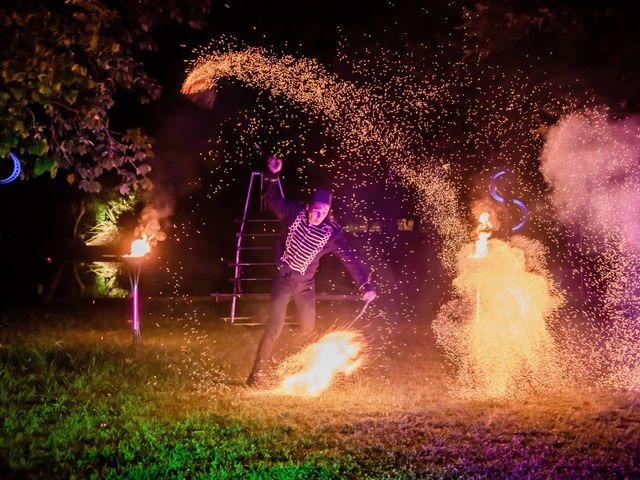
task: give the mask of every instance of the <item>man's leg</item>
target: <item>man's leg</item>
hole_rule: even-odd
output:
[[[298,315],[301,336],[306,336],[314,330],[316,321],[316,303],[315,278],[303,279],[295,281],[293,297],[296,307]]]
[[[258,377],[268,361],[276,341],[280,335],[284,326],[287,307],[293,293],[290,285],[289,278],[276,274],[273,280],[271,294],[270,313],[269,320],[259,344],[253,369],[248,381],[250,385],[258,383]]]

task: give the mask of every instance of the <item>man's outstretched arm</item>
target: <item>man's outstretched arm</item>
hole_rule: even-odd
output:
[[[370,281],[368,270],[358,258],[353,250],[348,245],[346,238],[341,228],[336,235],[335,242],[335,247],[334,251],[345,267],[348,272],[360,289],[364,290],[364,300],[369,301],[375,299],[377,295],[375,289]]]
[[[265,186],[263,194],[270,208],[279,219],[283,219],[290,214],[293,207],[292,203],[285,200],[282,195],[278,185],[279,173],[282,167],[282,160],[270,155],[267,161],[267,170],[264,175]]]

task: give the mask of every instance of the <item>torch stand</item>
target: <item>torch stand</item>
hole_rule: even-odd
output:
[[[132,313],[133,344],[136,345],[141,342],[139,312],[139,293],[138,289],[143,257],[125,257],[125,262],[128,272],[131,285]]]

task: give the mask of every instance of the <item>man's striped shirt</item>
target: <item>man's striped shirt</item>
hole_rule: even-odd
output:
[[[305,273],[309,265],[328,242],[334,230],[327,224],[316,226],[310,224],[306,218],[307,214],[306,210],[302,210],[297,216],[295,220],[290,226],[286,240],[284,253],[281,259],[293,270],[303,274]]]

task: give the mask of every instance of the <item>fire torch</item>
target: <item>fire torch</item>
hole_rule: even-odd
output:
[[[151,248],[144,234],[143,238],[134,240],[131,245],[131,249],[130,253],[124,256],[125,262],[128,267],[129,278],[131,285],[132,313],[133,344],[139,344],[141,340],[139,314],[139,292],[138,288],[141,269],[145,256],[150,252]]]
[[[487,257],[487,243],[492,231],[492,225],[489,219],[490,215],[488,212],[482,212],[479,218],[479,224],[476,230],[478,237],[475,243],[475,249],[474,254],[470,256],[470,258],[479,259]],[[480,286],[478,284],[476,294],[476,320],[480,321]]]

